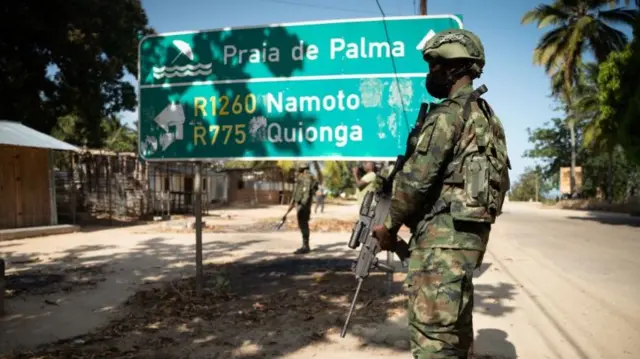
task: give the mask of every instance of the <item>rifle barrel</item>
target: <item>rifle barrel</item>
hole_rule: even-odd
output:
[[[361,287],[363,282],[363,278],[358,278],[358,282],[357,286],[347,317],[340,335],[341,339],[345,337],[350,320],[352,314],[354,310]]]

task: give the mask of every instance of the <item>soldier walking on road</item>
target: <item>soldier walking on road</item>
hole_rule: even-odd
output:
[[[302,235],[302,246],[293,253],[295,254],[305,254],[310,252],[309,240],[310,234],[309,223],[313,197],[318,188],[319,183],[310,172],[309,163],[303,162],[299,167],[296,182],[288,210],[281,220],[285,221],[288,214],[295,207],[296,209],[298,226]]]
[[[320,184],[316,193],[316,204],[314,212],[315,213],[317,214],[318,210],[319,207],[322,214],[324,211],[325,200],[327,195],[327,191],[326,187],[322,184]]]
[[[383,224],[374,228],[374,234],[383,249],[392,251],[397,239],[397,232],[403,224],[411,228],[411,253],[406,284],[409,297],[408,306],[412,356],[417,359],[441,359],[468,358],[472,352],[474,334],[472,323],[473,295],[473,270],[480,266],[487,245],[492,224],[500,214],[505,195],[509,187],[509,163],[504,130],[500,121],[486,101],[480,97],[486,86],[473,91],[472,80],[480,77],[485,61],[483,44],[476,35],[466,30],[449,30],[437,34],[425,44],[423,55],[431,70],[426,78],[426,89],[433,97],[444,100],[440,104],[432,105],[415,143],[415,149],[396,178],[395,189],[389,214]]]

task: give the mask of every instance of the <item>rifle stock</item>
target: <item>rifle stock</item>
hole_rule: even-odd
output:
[[[383,179],[383,185],[378,191],[366,193],[359,211],[359,218],[354,224],[348,247],[354,250],[361,246],[357,259],[353,264],[352,270],[358,282],[356,290],[340,336],[344,338],[364,279],[368,277],[371,269],[376,268],[388,273],[393,273],[395,269],[377,260],[377,255],[381,250],[379,243],[372,233],[373,228],[382,223],[389,212],[391,204],[393,182],[397,174],[402,168],[415,149],[415,145],[410,142],[420,131],[428,110],[428,104],[422,102],[416,125],[411,131],[405,154],[397,156],[394,166],[387,178]],[[404,264],[410,255],[409,244],[399,237],[393,251]]]

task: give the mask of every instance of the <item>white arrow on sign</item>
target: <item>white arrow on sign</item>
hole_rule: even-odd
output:
[[[423,50],[424,47],[427,42],[428,41],[436,35],[436,34],[433,30],[429,30],[429,31],[418,44],[416,47],[416,50]]]
[[[163,150],[164,150],[176,140],[183,140],[183,127],[185,120],[184,108],[179,104],[171,103],[159,114],[154,118],[154,122],[166,132],[166,133],[160,136],[160,143]],[[175,136],[173,133],[169,133],[170,126],[176,126],[176,131]]]

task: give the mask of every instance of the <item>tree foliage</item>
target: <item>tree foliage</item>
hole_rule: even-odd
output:
[[[102,148],[117,152],[136,152],[137,146],[137,133],[134,129],[122,124],[117,117],[111,116],[100,121],[101,128],[103,135],[103,144]],[[77,115],[68,115],[59,117],[56,125],[51,131],[52,136],[63,141],[77,144],[86,147],[87,143],[86,129],[81,127],[81,122]]]
[[[535,201],[536,198],[541,199],[549,192],[553,185],[547,180],[545,180],[540,168],[534,168],[528,167],[520,176],[517,181],[513,184],[509,193],[509,199],[512,201]]]
[[[69,122],[72,115],[75,129],[84,135],[83,139],[89,147],[104,147],[107,134],[103,122],[111,122],[116,114],[136,107],[135,88],[124,78],[128,74],[137,74],[137,42],[145,35],[153,32],[139,0],[114,0],[110,1],[88,0],[45,1],[26,0],[6,2],[0,12],[0,32],[4,34],[0,40],[0,97],[2,101],[0,108],[0,118],[16,120],[44,133],[51,133],[58,124],[58,119]],[[79,144],[83,142],[76,136],[72,136],[72,142]]]
[[[105,135],[104,140],[104,148],[108,149],[115,152],[137,152],[137,133],[134,129],[122,124],[118,118],[114,116],[102,120],[101,124],[102,130]]]
[[[345,161],[325,161],[323,170],[324,178],[324,183],[327,189],[333,194],[338,194],[342,192],[349,192],[354,190],[355,184],[352,172],[352,168],[353,164]]]
[[[586,52],[591,52],[599,63],[605,60],[609,53],[623,49],[628,40],[624,32],[609,25],[621,23],[633,26],[637,14],[637,10],[618,8],[613,8],[622,1],[612,0],[556,0],[549,4],[541,4],[524,14],[521,20],[522,24],[536,23],[539,28],[550,26],[554,27],[543,35],[533,52],[533,64],[543,66],[552,79],[552,94],[560,97],[566,105],[567,116],[565,120],[569,129],[572,150],[570,159],[571,175],[571,192],[575,195],[575,168],[577,161],[577,143],[575,129],[580,118],[578,114],[574,113],[574,103],[580,94],[575,91],[581,87],[576,85],[579,78],[580,66],[583,62],[583,57]],[[603,8],[609,4],[609,11]],[[626,0],[625,5],[630,3]]]
[[[607,10],[602,9],[607,5],[613,7],[621,1],[599,0],[557,0],[550,4],[541,4],[524,14],[521,20],[522,24],[536,23],[539,28],[550,26],[554,27],[541,38],[533,52],[533,60],[534,64],[543,66],[547,72],[551,75],[559,71],[563,74],[563,87],[565,94],[569,95],[577,76],[577,71],[585,52],[591,51],[598,62],[604,61],[610,52],[620,50],[627,44],[627,36],[621,31],[610,26],[613,23],[624,23],[632,26],[634,22],[635,11],[630,9],[614,8]]]
[[[541,167],[542,175],[553,182],[556,187],[559,185],[559,175],[561,167],[567,167],[570,165],[571,147],[569,132],[564,120],[560,118],[554,118],[549,122],[545,122],[544,127],[533,129],[527,129],[529,142],[533,144],[533,148],[524,152],[524,156],[529,158],[536,159],[542,162]],[[576,132],[579,139],[582,137],[581,127],[578,127]],[[578,161],[582,159],[581,153],[578,153]]]
[[[620,127],[622,135],[621,140],[625,145],[628,155],[640,164],[640,84],[640,45],[640,15],[637,15],[634,30],[634,39],[630,46],[630,56],[629,60],[623,68],[622,72],[624,75],[621,81],[623,85],[621,89],[626,97],[627,102],[620,115]],[[636,0],[636,5],[640,10],[640,0]]]
[[[606,151],[602,151],[599,146],[591,146],[584,140],[578,150],[578,160],[583,169],[583,194],[591,197],[596,195],[599,188],[613,200],[622,200],[636,191],[640,185],[640,164],[629,159],[619,146],[615,147],[611,156]],[[558,188],[560,167],[567,167],[569,162],[570,145],[568,131],[563,120],[559,118],[555,118],[541,127],[533,130],[529,129],[529,141],[533,144],[533,148],[525,152],[524,156],[541,161],[540,172],[543,181],[554,188]],[[590,123],[586,122],[576,127],[576,131],[580,139],[585,128]]]
[[[636,194],[640,186],[640,167],[637,163],[630,161],[620,146],[616,146],[611,153],[605,152],[591,148],[585,149],[585,160],[583,163],[583,194],[588,197],[593,197],[597,195],[599,189],[606,198],[612,201],[623,201],[630,196]]]
[[[601,115],[596,126],[603,131],[607,131],[612,134],[612,142],[621,144],[629,157],[640,163],[640,113],[640,74],[640,42],[636,37],[632,43],[622,51],[611,53],[606,62],[601,63],[598,81],[599,99]]]
[[[594,196],[598,189],[604,190],[609,199],[619,199],[629,195],[637,185],[636,175],[640,161],[640,127],[638,123],[640,103],[640,75],[638,41],[640,15],[638,8],[627,8],[617,7],[622,1],[556,0],[551,5],[543,4],[528,12],[522,18],[523,23],[537,22],[538,27],[554,26],[541,39],[534,50],[534,63],[545,67],[550,76],[552,96],[561,102],[566,117],[560,119],[556,118],[541,128],[528,130],[533,149],[525,152],[525,156],[541,160],[544,177],[557,185],[560,167],[569,166],[573,169],[576,164],[583,166],[583,194]],[[634,26],[634,38],[629,46],[625,34],[612,25]],[[596,63],[584,63],[583,55],[588,52],[595,56]],[[629,5],[630,1],[624,1],[624,5]],[[640,6],[640,1],[636,0],[636,5]]]

